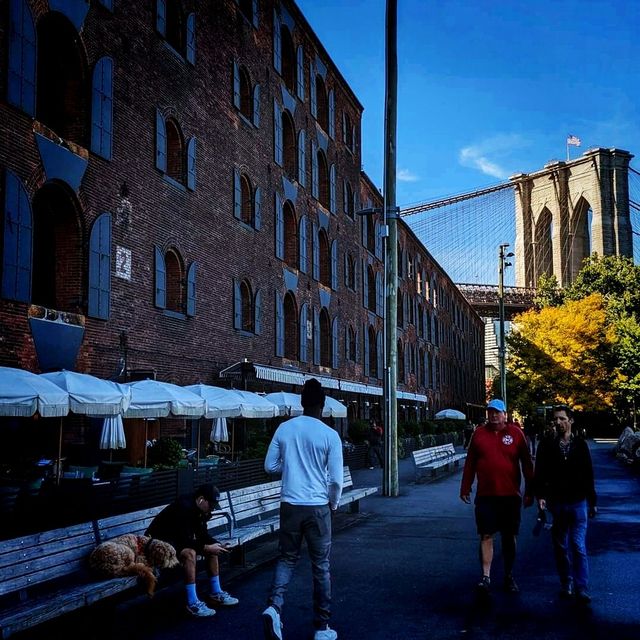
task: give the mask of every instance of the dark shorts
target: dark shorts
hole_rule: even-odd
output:
[[[517,496],[480,496],[475,498],[475,515],[478,533],[481,535],[491,535],[497,532],[504,534],[514,535],[518,535],[521,518],[521,497]]]

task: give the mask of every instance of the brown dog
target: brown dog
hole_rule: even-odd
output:
[[[179,565],[175,549],[169,543],[146,536],[131,534],[125,534],[99,544],[91,553],[89,557],[89,567],[106,577],[138,576],[143,582],[150,597],[154,594],[157,581],[154,569],[172,568]]]

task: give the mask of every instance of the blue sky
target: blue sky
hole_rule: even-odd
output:
[[[402,207],[503,182],[514,173],[536,171],[552,159],[566,160],[566,136],[571,133],[581,139],[581,147],[570,147],[572,159],[591,147],[618,147],[640,155],[640,0],[542,0],[538,4],[516,0],[505,2],[482,0],[398,0],[398,69],[397,204]],[[383,149],[385,34],[385,0],[296,0],[301,10],[365,109],[362,124],[362,166],[377,186],[383,185]],[[632,166],[640,168],[640,160],[633,159]]]

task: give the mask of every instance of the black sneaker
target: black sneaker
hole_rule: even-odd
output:
[[[504,581],[504,588],[507,593],[516,594],[520,591],[518,586],[513,576],[509,574],[509,575],[505,576]]]
[[[279,611],[273,605],[269,605],[264,611],[262,615],[265,640],[283,640],[282,628],[283,626],[280,617]]]
[[[480,595],[488,595],[490,592],[490,588],[491,582],[489,576],[483,576],[481,580],[476,587],[477,590]]]

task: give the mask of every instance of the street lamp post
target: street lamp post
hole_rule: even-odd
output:
[[[506,371],[505,326],[504,295],[504,272],[505,268],[513,265],[505,260],[515,255],[511,252],[506,253],[506,249],[511,245],[504,243],[499,246],[499,276],[498,291],[499,313],[499,350],[498,348],[499,360],[500,388],[501,395],[506,407],[507,403]]]

